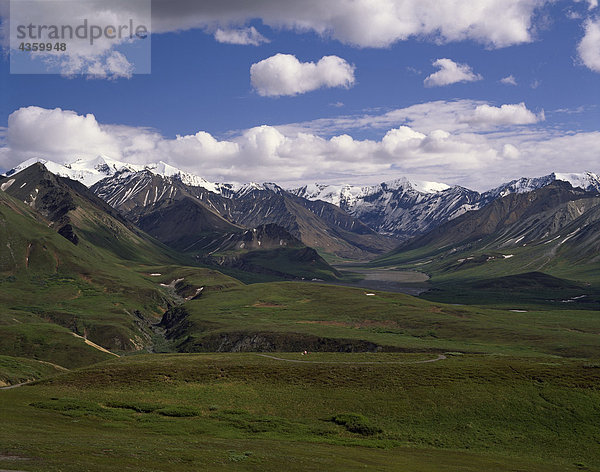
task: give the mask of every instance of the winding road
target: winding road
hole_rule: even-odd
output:
[[[293,363],[322,364],[335,364],[358,365],[392,364],[396,364],[400,365],[432,363],[447,359],[446,355],[440,354],[437,358],[415,361],[371,361],[313,361],[303,360],[287,359],[265,354],[256,354],[256,355],[274,360]],[[0,390],[5,390],[17,388],[35,382],[31,381],[3,387],[0,387]]]
[[[351,365],[372,364],[420,364],[436,362],[447,359],[446,355],[440,354],[436,359],[429,359],[417,361],[379,361],[381,362],[373,361],[358,361],[354,362],[350,361],[313,361],[303,360],[287,359],[273,356],[265,354],[256,354],[256,355],[267,358],[280,361],[295,363],[324,364],[347,364]]]
[[[0,390],[5,390],[17,388],[34,382],[35,381],[31,381],[29,382],[25,382],[17,384],[1,387],[0,386]]]

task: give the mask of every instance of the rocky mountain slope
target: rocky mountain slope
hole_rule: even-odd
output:
[[[566,174],[554,173],[540,178],[523,178],[509,182],[482,194],[459,186],[450,187],[444,184],[429,182],[412,182],[406,179],[402,179],[376,185],[363,187],[347,185],[343,186],[314,184],[290,190],[294,194],[310,200],[321,200],[335,204],[380,233],[402,238],[424,233],[469,211],[479,209],[498,198],[514,193],[527,193],[546,186],[556,181],[565,181],[578,188],[593,192],[600,192],[600,178],[591,172],[577,174]]]
[[[339,256],[359,259],[372,257],[392,248],[397,240],[404,241],[414,236],[423,234],[470,211],[480,209],[499,198],[512,194],[527,193],[547,186],[556,181],[563,181],[590,192],[600,192],[600,177],[590,172],[577,174],[553,173],[539,178],[521,178],[482,193],[458,186],[451,187],[443,183],[411,181],[400,179],[371,186],[331,185],[312,184],[287,191],[273,183],[227,184],[213,183],[192,174],[181,171],[164,163],[143,166],[126,164],[103,157],[91,160],[79,159],[64,165],[46,162],[54,172],[75,178],[89,185],[96,194],[151,234],[170,244],[194,244],[193,236],[212,232],[211,228],[220,233],[267,224],[278,224],[307,245]],[[173,235],[165,234],[182,222],[180,230]],[[8,173],[15,174],[27,165],[29,160]]]
[[[548,185],[528,193],[515,193],[497,199],[482,209],[467,213],[421,236],[416,236],[379,261],[380,265],[414,264],[433,274],[452,273],[455,278],[462,270],[473,279],[494,274],[501,276],[532,271],[554,271],[558,274],[572,274],[576,277],[598,269],[600,262],[600,195],[571,187],[568,182],[556,181]]]
[[[164,247],[134,226],[112,207],[92,193],[86,186],[77,181],[55,175],[40,163],[35,163],[20,172],[0,180],[0,189],[9,195],[21,201],[33,209],[48,221],[48,225],[74,244],[91,245],[105,249],[120,257],[143,260],[149,256],[155,261],[172,261],[172,255]]]
[[[179,249],[192,248],[212,234],[228,233],[237,229],[250,229],[267,224],[277,224],[308,246],[343,257],[370,258],[393,248],[397,242],[379,234],[338,207],[326,202],[317,201],[313,202],[291,194],[275,184],[249,184],[237,187],[222,187],[217,193],[203,186],[189,185],[178,175],[161,177],[146,170],[139,172],[123,171],[96,183],[91,190],[144,230]]]
[[[444,224],[425,235],[414,239],[399,247],[403,250],[432,245],[439,247],[453,246],[453,247],[490,236],[494,237],[498,247],[530,243],[534,241],[552,237],[564,227],[579,217],[588,209],[598,203],[598,198],[591,193],[580,189],[574,189],[567,182],[557,181],[545,187],[528,193],[514,193],[495,200],[480,210],[467,213],[450,222]]]

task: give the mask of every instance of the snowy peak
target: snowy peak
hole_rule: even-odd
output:
[[[6,173],[7,176],[17,174],[37,162],[41,163],[53,174],[79,181],[88,187],[102,179],[111,176],[120,171],[126,170],[133,171],[138,171],[137,166],[132,165],[113,160],[99,155],[98,157],[91,159],[78,158],[72,161],[64,163],[58,163],[40,158],[32,158],[20,164]]]
[[[224,196],[235,198],[240,198],[245,196],[253,192],[258,191],[260,192],[269,191],[277,194],[285,192],[283,189],[276,184],[267,182],[261,184],[255,182],[251,182],[243,185],[231,186],[233,193],[229,195],[224,194]]]
[[[310,184],[299,188],[289,190],[290,193],[311,200],[320,200],[337,205],[343,208],[352,208],[357,205],[360,201],[368,197],[385,193],[399,193],[414,192],[424,194],[433,194],[450,189],[451,187],[442,183],[422,181],[412,181],[405,178],[400,178],[394,180],[376,185],[369,186],[343,185]]]
[[[105,178],[114,176],[119,173],[134,173],[148,171],[153,174],[168,178],[176,178],[186,185],[203,188],[216,193],[220,193],[223,187],[230,188],[232,186],[209,182],[204,178],[180,170],[162,161],[154,164],[145,165],[124,163],[104,156],[99,156],[95,158],[78,158],[63,163],[59,163],[40,158],[32,158],[20,164],[6,173],[7,176],[20,172],[36,162],[42,163],[51,172],[57,175],[79,181],[85,185],[90,187]]]
[[[550,174],[557,180],[565,181],[570,183],[572,187],[577,188],[581,188],[587,191],[593,191],[600,192],[600,176],[591,172],[587,172],[583,173],[556,173]]]
[[[401,178],[390,182],[385,182],[379,185],[390,190],[398,190],[402,189],[407,190],[411,189],[421,193],[430,194],[441,192],[449,189],[452,187],[444,183],[425,181],[413,181],[405,178]]]
[[[586,172],[584,173],[553,173],[542,177],[532,178],[521,178],[502,185],[485,193],[485,198],[501,198],[510,194],[517,193],[528,193],[544,187],[555,181],[564,181],[569,183],[572,187],[590,191],[600,192],[600,177],[592,172]]]
[[[142,166],[144,170],[150,171],[152,173],[163,177],[179,179],[185,185],[193,187],[201,187],[214,193],[221,193],[224,187],[230,189],[231,185],[210,182],[202,177],[183,171],[168,164],[162,161],[157,162],[159,163]]]
[[[154,175],[170,180],[175,179],[189,187],[199,187],[220,195],[230,198],[238,195],[242,196],[254,190],[271,191],[278,193],[284,190],[274,183],[251,183],[243,185],[235,184],[214,183],[194,174],[183,171],[162,161],[145,165],[124,163],[104,156],[99,156],[95,158],[79,158],[63,163],[59,163],[39,158],[32,158],[20,164],[6,173],[6,177],[22,171],[37,162],[42,163],[51,172],[57,175],[79,181],[88,187],[92,187],[101,180],[110,177],[115,177],[116,181],[127,179],[133,174],[148,172]]]

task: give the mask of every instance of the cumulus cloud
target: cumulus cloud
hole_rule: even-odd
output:
[[[516,86],[517,84],[517,82],[514,76],[512,75],[508,75],[510,76],[505,77],[500,80],[500,82],[506,85],[511,85]]]
[[[469,65],[457,63],[447,58],[442,58],[433,62],[433,66],[440,69],[423,80],[426,87],[444,86],[456,83],[465,82],[472,82],[482,80],[482,76],[473,72]]]
[[[579,3],[583,2],[588,4],[588,10],[592,10],[598,7],[598,0],[573,0],[577,3]]]
[[[480,124],[497,126],[514,125],[522,125],[533,124],[546,119],[543,110],[537,115],[526,108],[523,102],[518,104],[505,104],[500,107],[496,107],[485,104],[477,106],[472,115],[466,120],[472,124]]]
[[[290,127],[257,126],[223,140],[205,131],[169,139],[150,129],[99,123],[93,115],[80,115],[73,111],[32,107],[21,108],[10,115],[8,130],[0,141],[0,169],[6,170],[33,156],[66,163],[80,157],[106,156],[118,160],[139,164],[153,163],[160,160],[213,181],[272,181],[292,185],[315,181],[334,182],[371,183],[397,176],[406,175],[463,185],[482,190],[519,176],[535,176],[551,172],[598,171],[597,150],[600,146],[600,132],[572,132],[531,126],[543,120],[543,114],[535,115],[522,104],[496,107],[478,102],[466,100],[451,102],[431,102],[393,111],[391,115],[356,117],[356,126],[347,126],[346,131],[329,134],[315,125],[312,130]],[[370,139],[357,138],[351,130],[364,130],[369,123],[377,123]],[[401,115],[405,124],[391,125]],[[476,124],[475,116],[486,122]],[[348,125],[352,117],[344,117]],[[566,162],[565,154],[573,157]]]
[[[241,45],[252,45],[257,46],[264,43],[268,43],[271,42],[253,27],[247,27],[249,28],[229,29],[217,29],[214,35],[215,38],[218,42],[223,43]]]
[[[488,47],[498,48],[529,42],[533,39],[534,21],[537,11],[553,0],[444,0],[377,0],[349,2],[345,0],[302,0],[262,0],[258,3],[245,0],[205,0],[201,1],[179,0],[154,0],[152,4],[152,33],[160,33],[193,29],[202,29],[213,33],[218,27],[226,31],[234,27],[242,27],[250,21],[257,19],[271,27],[299,32],[311,32],[349,44],[361,47],[386,47],[396,42],[412,38],[421,38],[439,43],[469,40],[478,42]],[[119,18],[129,18],[133,3],[120,0],[89,0],[85,2],[65,2],[64,5],[53,3],[52,11],[40,13],[48,20],[55,16],[66,22],[85,17],[96,17],[101,13],[110,14]],[[88,11],[82,15],[81,8]],[[587,0],[591,4],[596,0]]]
[[[340,87],[349,88],[355,83],[354,73],[355,67],[337,56],[325,56],[316,63],[312,62],[301,62],[293,55],[279,53],[252,65],[250,69],[251,81],[253,87],[260,95],[265,96],[277,97],[286,95],[290,96],[304,93],[325,87]]]
[[[54,157],[83,153],[88,156],[95,156],[99,154],[112,154],[120,157],[120,147],[114,136],[103,130],[92,114],[80,115],[73,111],[64,110],[57,108],[52,110],[31,106],[16,111],[9,115],[7,139],[12,151],[18,154],[24,153],[31,157],[35,155],[48,155]]]
[[[155,32],[202,28],[212,25],[222,26],[234,23],[242,24],[253,19],[259,19],[268,26],[303,32],[310,31],[345,43],[362,47],[386,47],[396,42],[416,37],[441,42],[472,40],[490,47],[503,47],[532,41],[533,19],[538,9],[551,2],[551,0],[447,0],[377,0],[349,2],[345,0],[305,0],[301,2],[294,0],[264,0],[260,2],[249,2],[245,0],[204,0],[200,2],[184,0],[161,0],[153,2],[153,27]]]
[[[577,48],[580,59],[584,65],[593,71],[600,73],[600,18],[595,20],[588,19],[584,24],[584,31],[585,33]]]

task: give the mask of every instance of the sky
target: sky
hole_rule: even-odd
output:
[[[600,172],[600,9],[597,0],[323,0],[168,0],[52,1],[0,0],[2,56],[0,60],[0,172],[34,156],[60,162],[100,156],[137,164],[162,161],[215,182],[274,181],[286,187],[313,182],[371,184],[403,177],[461,185],[483,191],[515,178],[559,172]],[[18,51],[14,31],[18,21],[48,24],[78,24],[83,17],[101,25],[126,23],[132,17],[152,33],[146,37],[120,41],[100,38],[93,47],[82,41],[70,43],[66,53],[34,54]]]

